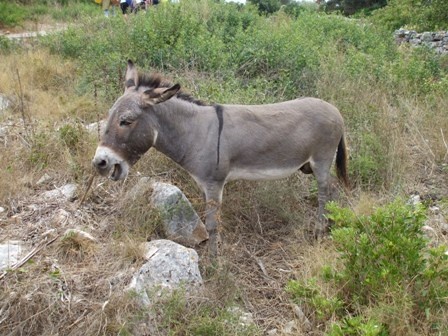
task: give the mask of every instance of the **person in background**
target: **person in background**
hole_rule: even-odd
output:
[[[120,0],[120,6],[122,13],[126,19],[127,17],[128,10],[131,6],[129,5],[133,2],[129,0]]]
[[[113,16],[114,12],[114,7],[110,0],[102,0],[102,8],[105,16],[108,17],[109,17],[109,11],[111,8],[112,14]]]

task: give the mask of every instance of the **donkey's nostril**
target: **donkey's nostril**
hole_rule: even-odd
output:
[[[99,160],[101,161],[97,162],[97,167],[100,168],[105,168],[107,165],[107,161],[105,160]]]
[[[98,158],[93,160],[93,165],[98,169],[103,169],[107,168],[108,164],[107,160],[106,159],[102,159]]]

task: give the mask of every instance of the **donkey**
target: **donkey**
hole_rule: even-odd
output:
[[[127,63],[124,94],[118,98],[110,110],[107,124],[93,159],[93,165],[100,174],[116,181],[126,178],[131,166],[135,164],[143,154],[153,147],[170,158],[189,173],[203,192],[206,204],[205,224],[209,235],[209,253],[215,257],[218,252],[218,220],[224,186],[228,181],[237,179],[260,180],[283,178],[300,169],[305,174],[314,174],[318,185],[318,221],[315,228],[316,234],[321,234],[328,224],[324,216],[325,205],[329,197],[330,183],[330,169],[336,152],[336,170],[338,178],[347,186],[347,160],[343,119],[337,108],[322,100],[314,98],[304,98],[268,105],[249,105],[205,104],[180,90],[180,85],[166,82],[159,75],[139,73],[130,59]]]

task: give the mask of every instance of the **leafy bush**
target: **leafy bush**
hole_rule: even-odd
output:
[[[370,216],[358,216],[349,209],[339,207],[332,202],[328,207],[329,213],[328,218],[335,223],[331,235],[339,255],[340,269],[328,266],[324,270],[324,282],[336,289],[330,290],[335,296],[330,300],[341,303],[338,307],[331,310],[332,316],[337,315],[338,323],[332,326],[330,335],[384,335],[386,330],[394,334],[397,329],[418,332],[420,326],[416,321],[426,321],[438,331],[448,327],[440,311],[447,305],[448,285],[448,257],[445,253],[446,247],[429,248],[427,240],[422,233],[422,227],[426,219],[425,210],[421,205],[411,206],[398,200],[386,206],[378,209]],[[315,285],[317,279],[304,281],[291,281],[288,286],[288,290],[296,301],[309,305],[317,312],[327,307],[325,295]],[[357,331],[366,328],[372,329],[370,333]],[[394,307],[393,311],[385,308],[389,306]]]
[[[413,0],[393,0],[388,2],[387,6],[375,12],[373,16],[373,21],[388,28],[390,30],[394,30],[402,27],[406,27],[420,31],[428,31],[445,29],[448,25],[448,3],[444,0],[421,1]]]
[[[19,5],[14,2],[0,2],[0,27],[11,27],[16,26],[22,24],[28,13],[27,8]]]
[[[10,40],[6,37],[2,36],[0,36],[0,52],[3,53],[8,53],[15,49],[16,44]]]

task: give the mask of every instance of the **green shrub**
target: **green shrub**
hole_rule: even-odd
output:
[[[30,149],[28,158],[28,162],[30,165],[38,170],[42,169],[48,166],[48,165],[54,158],[55,153],[52,146],[49,146],[52,142],[50,135],[43,131],[38,133],[33,136]]]
[[[389,335],[386,329],[381,324],[374,320],[365,320],[359,316],[357,317],[350,317],[344,318],[341,322],[333,324],[330,331],[327,335],[330,336],[356,336],[360,335],[365,336],[385,336]]]
[[[74,126],[67,124],[66,124],[59,129],[59,137],[62,142],[70,151],[74,151],[78,149],[79,149],[80,143],[83,138],[84,138],[86,131],[80,127],[83,127],[79,124]]]
[[[446,309],[448,293],[448,258],[445,245],[430,249],[427,239],[422,235],[422,227],[426,219],[425,210],[422,205],[413,206],[398,200],[386,206],[379,208],[370,216],[358,216],[349,209],[339,207],[333,203],[328,204],[328,218],[335,223],[331,233],[339,258],[335,263],[338,267],[330,265],[324,268],[322,280],[332,289],[324,291],[334,293],[330,299],[316,283],[317,279],[290,281],[287,288],[296,302],[305,304],[318,314],[329,306],[328,302],[339,302],[326,314],[322,315],[328,321],[335,316],[337,322],[330,329],[330,335],[385,335],[389,332],[394,335],[394,330],[418,332],[423,320],[436,331],[447,330],[448,326],[443,316],[443,309]]]
[[[16,46],[17,45],[8,38],[3,36],[0,36],[0,53],[8,53],[14,50]]]
[[[426,239],[423,235],[421,229],[426,218],[424,209],[420,206],[413,207],[397,201],[385,207],[377,209],[375,213],[370,216],[358,216],[346,209],[338,208],[334,203],[329,206],[330,213],[328,217],[335,222],[335,227],[331,234],[344,265],[344,271],[340,273],[341,281],[346,281],[346,289],[349,296],[357,296],[359,303],[364,304],[374,301],[382,295],[385,291],[396,287],[404,288],[414,281],[416,276],[421,276],[427,265],[427,261],[424,257],[424,253],[427,243]]]
[[[343,307],[343,303],[336,295],[329,297],[321,292],[320,288],[317,284],[317,280],[314,278],[309,279],[311,280],[301,282],[297,281],[290,281],[287,286],[287,291],[292,294],[294,300],[303,305],[304,304],[312,308],[316,319],[319,321],[323,321],[331,319],[334,316],[341,313],[341,308]]]
[[[391,31],[402,27],[406,27],[420,31],[429,31],[446,29],[448,22],[448,3],[444,0],[421,1],[415,0],[393,0],[388,2],[387,6],[376,11],[373,16],[373,21],[388,28]]]
[[[14,2],[6,1],[8,2],[0,2],[0,27],[12,27],[17,26],[22,24],[26,17],[28,12],[26,7],[18,5]]]

